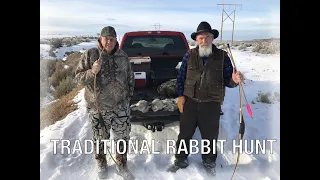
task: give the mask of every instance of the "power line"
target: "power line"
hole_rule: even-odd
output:
[[[234,26],[236,11],[236,6],[241,6],[242,9],[242,5],[240,4],[226,4],[222,3],[224,4],[217,4],[217,6],[222,6],[222,14],[221,29],[220,36],[221,40],[220,40],[222,43],[222,36],[223,32],[222,34],[223,28],[223,22],[228,18],[233,22],[232,35],[232,42],[233,44],[234,34]],[[226,12],[224,6],[229,6],[230,9],[230,6],[234,6],[234,10],[229,14]],[[223,20],[224,13],[228,16],[224,19]],[[233,13],[234,14],[233,19],[229,16]]]
[[[153,25],[155,27],[155,31],[160,31],[161,24],[157,23]]]

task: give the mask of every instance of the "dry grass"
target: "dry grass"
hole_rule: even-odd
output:
[[[66,59],[65,64],[71,66],[73,69],[74,71],[79,62],[82,54],[82,53],[77,51],[75,52],[74,52],[68,55],[67,60]]]
[[[46,107],[42,108],[40,108],[40,129],[44,128],[46,126],[53,124],[58,121],[63,119],[64,118],[70,113],[76,110],[77,108],[76,104],[73,101],[74,97],[79,93],[79,91],[84,87],[81,86],[74,88],[71,92],[63,96],[55,102]]]

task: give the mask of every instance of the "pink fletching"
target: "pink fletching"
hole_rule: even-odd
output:
[[[252,118],[252,112],[249,104],[247,102],[246,107],[247,111],[250,117],[251,116]]]

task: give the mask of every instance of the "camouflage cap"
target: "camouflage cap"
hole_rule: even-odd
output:
[[[116,32],[114,27],[110,26],[108,26],[104,27],[101,31],[101,34],[100,35],[104,37],[106,36],[110,36],[117,37]]]

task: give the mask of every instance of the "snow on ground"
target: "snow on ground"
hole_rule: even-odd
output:
[[[40,34],[40,40],[46,39],[57,38],[72,37],[74,37],[74,35],[62,34],[57,34],[51,33],[53,34]],[[82,36],[81,34],[80,36]]]
[[[89,42],[83,42],[79,44],[68,47],[63,47],[59,48],[54,51],[56,56],[57,57],[53,57],[49,56],[50,45],[46,44],[40,44],[40,56],[44,59],[59,59],[66,60],[67,55],[65,54],[66,52],[77,51],[83,52],[86,50],[96,46],[96,41],[93,41]]]
[[[50,45],[48,44],[40,44],[40,58],[45,59],[57,59],[54,57],[49,56]]]
[[[248,115],[245,108],[245,99],[243,99],[243,115],[246,126],[244,140],[262,140],[277,140],[272,145],[272,150],[270,141],[266,141],[266,153],[262,154],[261,152],[249,154],[245,153],[241,154],[238,168],[233,180],[276,180],[280,179],[280,103],[268,104],[256,102],[256,98],[259,91],[266,92],[276,92],[280,93],[280,55],[262,55],[246,51],[232,50],[236,65],[239,71],[243,72],[247,79],[244,85],[244,89],[246,97],[250,104],[253,114],[253,120]],[[58,180],[62,179],[67,180],[71,179],[86,180],[96,179],[96,164],[92,154],[82,154],[77,152],[69,154],[65,153],[61,155],[61,142],[57,146],[57,154],[53,154],[53,143],[49,140],[71,140],[71,150],[76,140],[80,140],[82,146],[86,140],[91,140],[91,126],[88,120],[88,116],[85,111],[85,102],[83,98],[84,91],[82,89],[74,100],[79,104],[79,109],[71,113],[64,119],[52,125],[47,127],[40,132],[40,180]],[[174,161],[173,154],[165,154],[166,150],[166,139],[176,140],[179,133],[179,122],[168,124],[162,132],[153,132],[136,123],[132,125],[131,140],[148,140],[151,145],[151,140],[155,140],[155,151],[159,151],[161,154],[128,154],[128,166],[137,179],[199,180],[210,179],[205,174],[201,164],[201,154],[193,154],[189,156],[189,168],[177,171],[174,175],[164,171]],[[217,161],[217,179],[222,180],[226,180],[230,179],[236,162],[237,152],[233,154],[232,142],[237,139],[239,128],[239,88],[227,89],[225,100],[223,107],[224,114],[221,118],[221,123],[219,139],[227,140],[223,145],[224,150],[223,154],[219,153]],[[110,156],[107,157],[109,168],[110,179],[122,179],[115,174],[115,165]],[[201,140],[201,135],[197,128],[193,139]],[[250,147],[251,143],[248,143],[250,152]],[[255,100],[254,104],[250,103]],[[116,154],[112,154],[114,158]],[[82,150],[84,153],[84,146]]]

